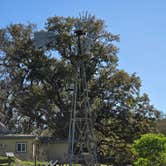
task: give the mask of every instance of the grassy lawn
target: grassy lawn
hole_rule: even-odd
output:
[[[22,161],[15,158],[13,158],[12,157],[10,166],[33,166],[36,164],[34,162],[30,161]],[[0,166],[8,166],[8,158],[6,157],[0,156]],[[45,162],[37,162],[37,166],[38,164],[42,165],[45,165],[47,163]]]
[[[31,161],[22,161],[15,158],[13,158],[11,163],[10,166],[35,166],[35,163]],[[5,157],[0,156],[0,166],[8,166],[8,159],[9,158]],[[48,163],[46,162],[37,162],[37,166],[38,166],[39,163],[41,165],[39,166],[44,166]],[[73,166],[80,166],[80,164],[73,164]],[[101,166],[107,166],[102,164],[101,164]],[[69,165],[64,165],[67,166]]]

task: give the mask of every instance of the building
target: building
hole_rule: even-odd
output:
[[[36,159],[40,161],[59,160],[61,161],[64,160],[67,154],[67,150],[68,146],[67,140],[64,140],[51,137],[37,137],[33,135],[19,134],[12,134],[1,122],[0,124],[0,155],[3,156],[7,153],[5,152],[12,152],[18,159],[23,160],[29,160],[31,161]]]
[[[4,135],[0,135],[0,155],[5,155],[7,151],[8,152],[11,152],[18,158],[22,160],[33,160],[33,146],[35,138],[35,136],[31,135],[24,135],[10,134],[6,134]]]
[[[38,137],[35,146],[36,144],[36,156],[38,160],[43,161],[43,160],[45,161],[56,160],[63,161],[65,160],[67,156],[68,144],[67,140],[57,139],[59,138],[47,137]]]

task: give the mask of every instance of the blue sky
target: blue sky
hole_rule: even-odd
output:
[[[104,19],[108,30],[115,34],[120,34],[121,42],[116,44],[120,48],[119,57],[119,68],[123,69],[130,73],[136,72],[141,77],[142,83],[142,92],[145,92],[149,94],[152,104],[160,110],[166,113],[166,79],[165,75],[166,69],[166,0],[95,0],[12,0],[0,0],[0,27],[5,27],[12,23],[27,23],[29,22],[37,24],[39,29],[43,28],[47,18],[57,15],[58,16],[78,16],[80,12],[87,11],[99,18]]]

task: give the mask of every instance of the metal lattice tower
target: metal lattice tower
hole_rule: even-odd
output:
[[[86,58],[88,58],[84,54],[81,49],[81,37],[85,34],[80,30],[76,30],[75,33],[78,39],[78,51],[77,55],[74,55],[73,59],[73,63],[75,70],[75,76],[74,89],[72,103],[72,107],[70,120],[69,133],[69,142],[68,151],[69,165],[72,166],[72,163],[80,163],[83,165],[90,166],[94,166],[96,163],[96,143],[93,131],[93,125],[92,118],[89,101],[88,94],[88,89],[86,77]]]
[[[89,49],[92,43],[92,41],[93,35],[89,33],[86,35],[87,39],[88,40],[84,40],[84,44],[82,47],[81,42],[81,37],[85,35],[85,34],[78,25],[78,30],[75,31],[78,40],[77,43],[77,51],[76,55],[71,55],[71,60],[75,70],[75,77],[74,88],[71,113],[69,129],[68,156],[69,166],[72,166],[72,163],[81,163],[82,166],[95,166],[97,163],[96,146],[96,142],[95,137],[93,131],[93,125],[91,111],[89,102],[88,91],[88,87],[86,77],[86,63],[88,60]],[[39,49],[45,49],[46,45],[47,44],[56,40],[56,33],[52,32],[51,32],[40,31],[35,33],[34,38],[34,42],[35,46]],[[83,17],[81,21],[85,21],[91,23],[91,19],[94,19],[90,16],[86,15]],[[93,28],[92,24],[89,24],[88,29],[90,32]]]

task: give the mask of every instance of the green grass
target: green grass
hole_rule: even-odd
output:
[[[12,157],[10,166],[34,166],[35,164],[35,162],[29,161],[23,161],[17,159],[17,158],[13,158]],[[0,156],[0,166],[8,166],[8,157]],[[46,162],[37,162],[37,166],[38,164],[42,165],[46,165]]]
[[[35,166],[35,162],[33,161],[23,161],[19,160],[16,158],[12,158],[12,162],[11,162],[10,166]],[[0,166],[8,166],[8,157],[6,157],[0,156]],[[38,166],[39,163],[41,166],[46,165],[47,162],[41,162],[37,161],[37,166]],[[73,166],[80,166],[80,164],[73,164]],[[101,164],[101,166],[107,166],[102,164]]]
[[[23,166],[34,166],[35,164],[35,162],[25,161],[23,161],[21,162]],[[47,163],[45,162],[37,162],[37,166],[38,164],[42,165],[45,165]]]
[[[35,164],[35,162],[33,161],[25,161],[17,160],[14,164],[13,162],[11,166],[34,166]],[[46,165],[46,162],[37,162],[36,165],[40,164],[41,165]]]

